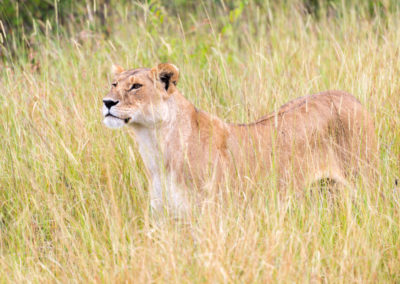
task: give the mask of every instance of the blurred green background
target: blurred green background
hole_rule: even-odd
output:
[[[117,9],[128,9],[140,4],[149,6],[151,11],[162,17],[166,16],[178,18],[184,25],[190,22],[191,15],[202,14],[206,9],[212,18],[218,18],[218,11],[222,10],[228,13],[232,22],[243,12],[243,8],[248,4],[249,0],[235,0],[231,1],[213,0],[200,2],[193,0],[156,0],[152,1],[108,0],[88,0],[84,1],[62,0],[0,0],[0,52],[2,60],[10,59],[19,49],[18,56],[27,54],[19,52],[21,47],[28,48],[34,47],[34,36],[39,32],[56,34],[61,33],[73,34],[79,27],[102,33],[106,38],[112,31],[113,25],[108,23],[115,23],[115,17],[119,17],[120,13],[113,13]],[[343,12],[351,8],[365,18],[373,18],[377,16],[384,19],[386,14],[396,13],[400,6],[400,1],[394,0],[367,0],[363,1],[347,0],[303,0],[296,3],[299,9],[317,19],[321,17],[343,17]],[[273,1],[256,0],[251,3],[258,7],[262,13],[277,9],[292,9],[291,0]],[[134,17],[135,12],[125,11],[128,17]]]

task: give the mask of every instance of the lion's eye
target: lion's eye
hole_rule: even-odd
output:
[[[130,91],[136,89],[140,89],[138,88],[142,87],[142,84],[136,83],[134,84],[133,84],[129,90]]]
[[[116,87],[117,86],[117,82],[115,82],[111,84],[113,85],[111,86]]]

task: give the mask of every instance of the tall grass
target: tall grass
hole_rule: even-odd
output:
[[[355,1],[348,5],[338,5],[333,12],[327,7],[316,17],[307,14],[299,1],[289,1],[284,4],[267,3],[262,5],[251,1],[229,7],[202,2],[191,12],[164,9],[160,4],[133,3],[113,7],[113,16],[107,20],[110,30],[109,38],[91,29],[90,23],[75,25],[68,33],[60,27],[56,36],[42,28],[31,34],[32,48],[3,62],[0,71],[0,282],[44,281],[77,282],[267,282],[400,282],[400,192],[394,188],[395,178],[399,176],[400,141],[400,12],[396,9],[370,16],[369,7]],[[290,192],[282,198],[268,178],[244,179],[236,187],[226,186],[222,192],[196,210],[189,226],[173,221],[158,226],[149,218],[148,181],[130,129],[111,131],[102,125],[101,109],[102,99],[110,85],[109,67],[113,61],[127,67],[152,66],[163,61],[174,62],[181,70],[180,89],[195,105],[228,121],[249,122],[275,109],[290,99],[328,89],[341,89],[352,93],[367,107],[374,118],[380,145],[380,179],[375,188],[364,188],[361,181],[355,192],[342,192],[332,201],[324,195],[300,198]]]

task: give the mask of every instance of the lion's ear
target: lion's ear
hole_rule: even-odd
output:
[[[119,74],[123,72],[124,72],[124,68],[118,65],[114,64],[112,64],[111,71],[112,75],[114,76]]]
[[[174,64],[166,63],[159,63],[158,66],[151,69],[151,72],[155,79],[160,81],[163,85],[168,94],[171,94],[174,90],[179,78],[179,70]]]

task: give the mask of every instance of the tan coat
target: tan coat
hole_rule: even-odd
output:
[[[339,183],[350,184],[357,175],[373,176],[377,153],[377,145],[373,122],[365,108],[352,95],[338,91],[329,91],[296,99],[282,106],[278,111],[249,124],[237,124],[227,123],[216,117],[195,108],[176,88],[179,71],[173,64],[161,64],[152,69],[117,70],[116,80],[111,91],[104,99],[105,124],[111,127],[130,126],[135,131],[139,149],[152,181],[151,197],[152,207],[156,210],[160,210],[167,204],[177,212],[187,209],[186,201],[189,194],[206,189],[210,183],[215,185],[227,178],[253,177],[260,174],[270,177],[272,172],[276,172],[278,187],[282,190],[290,186],[298,190],[321,178],[329,178]]]

